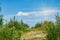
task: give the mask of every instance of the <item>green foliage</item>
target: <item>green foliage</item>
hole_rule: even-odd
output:
[[[9,23],[8,24],[8,28],[16,27],[14,28],[17,30],[24,31],[28,28],[30,27],[26,24],[22,22],[21,23],[17,21],[15,21],[11,19]]]
[[[35,23],[35,28],[38,28],[42,26],[42,24],[38,23],[36,25]]]
[[[57,36],[58,40],[60,40],[60,18],[59,13],[57,13],[56,18],[56,28]]]
[[[3,15],[0,15],[0,27],[2,27],[3,23]]]
[[[50,27],[48,29],[50,30],[47,30],[48,36],[47,34],[47,39],[50,40],[60,40],[60,17],[57,13],[56,17],[56,21],[55,25],[51,25],[53,24],[50,22],[48,27]],[[54,26],[55,26],[55,27],[54,28]],[[53,27],[53,28],[52,29],[52,27]]]
[[[10,21],[9,22],[3,25],[3,15],[0,15],[0,26],[1,28],[0,28],[0,40],[20,40],[21,36],[23,33],[31,31],[31,30],[36,30],[36,28],[40,30],[40,29],[43,29],[44,31],[46,31],[47,34],[46,36],[48,37],[46,38],[47,40],[60,40],[60,16],[58,14],[56,15],[56,23],[54,23],[52,21],[45,21],[41,24],[41,23],[37,23],[37,24],[35,24],[35,27],[32,28],[29,28],[28,24],[24,23],[22,19],[20,22],[16,20],[16,17],[14,16],[14,18],[13,19],[10,19]],[[40,29],[39,29],[40,28]]]
[[[0,16],[0,25],[2,27],[0,30],[0,40],[20,40],[21,34],[24,33],[26,29],[28,29],[30,27],[27,24],[23,23],[23,20],[22,23],[17,21],[17,20],[15,20],[15,15],[13,19],[10,19],[10,21],[4,25],[2,25],[3,24],[3,16],[2,15]],[[3,27],[2,26],[3,26]]]
[[[56,26],[60,27],[60,17],[58,13],[57,12],[56,19]]]

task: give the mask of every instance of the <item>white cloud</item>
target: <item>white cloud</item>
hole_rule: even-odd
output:
[[[21,11],[17,13],[17,16],[29,16],[29,13],[23,12]]]
[[[21,11],[17,13],[17,16],[45,16],[43,17],[48,16],[54,14],[55,14],[60,11],[60,10],[52,9],[43,9],[45,10],[37,11],[27,12],[23,12]]]
[[[35,17],[35,19],[39,18],[45,20],[51,20],[51,19],[58,11],[60,14],[60,10],[52,9],[43,9],[45,10],[37,11],[27,12],[23,12],[21,11],[17,13],[17,16],[27,16],[27,19],[32,19],[30,18],[34,19]],[[53,19],[54,19],[54,18],[53,17]],[[36,22],[36,21],[35,20],[35,22]]]
[[[50,13],[55,12],[55,10],[44,10],[41,12],[43,15],[47,15],[45,16],[52,14]]]
[[[35,16],[48,16],[54,14],[55,14],[60,11],[60,10],[49,9],[47,10],[43,10],[35,12],[33,13],[36,13]]]

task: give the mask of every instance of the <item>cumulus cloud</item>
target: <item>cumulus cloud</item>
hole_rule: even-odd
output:
[[[44,10],[38,11],[27,12],[23,12],[21,11],[17,13],[17,16],[48,16],[53,14],[57,14],[55,13],[60,12],[60,10],[50,9],[46,10],[48,9]]]
[[[17,16],[29,16],[29,13],[20,11],[17,13]]]

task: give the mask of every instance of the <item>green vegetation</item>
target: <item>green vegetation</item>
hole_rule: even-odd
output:
[[[46,40],[60,40],[60,17],[57,13],[56,18],[56,22],[54,23],[50,21],[45,21],[42,23],[38,23],[34,26],[36,27],[29,28],[28,24],[24,23],[22,19],[20,22],[15,19],[15,15],[12,20],[11,18],[10,21],[7,23],[3,24],[3,15],[0,15],[0,40],[20,40],[22,34],[23,36],[23,33],[30,32],[31,30],[35,30],[36,29],[46,31],[47,34],[46,37],[47,35]]]

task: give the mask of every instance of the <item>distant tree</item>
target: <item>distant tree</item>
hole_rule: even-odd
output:
[[[16,19],[15,21],[11,19],[10,20],[9,24],[8,22],[8,27],[11,28],[14,26],[16,29],[23,30],[29,28],[29,26],[27,24],[23,23],[22,19],[21,22],[18,22]]]
[[[55,29],[55,24],[51,21],[49,21],[48,26],[49,28],[50,26],[50,30]]]
[[[3,23],[3,15],[0,15],[0,27],[2,27]]]
[[[13,18],[14,22],[16,19],[15,15]]]
[[[27,28],[29,28],[28,24],[24,23],[22,19],[21,21],[21,25],[26,29]]]
[[[44,21],[42,25],[43,29],[45,30],[49,30],[48,27],[49,21]]]
[[[34,28],[39,28],[43,25],[41,23],[37,23],[37,25],[36,23]]]
[[[56,18],[56,23],[57,27],[60,27],[60,17],[59,13],[57,13]]]
[[[2,27],[3,23],[3,15],[1,15],[1,1],[0,4],[0,27]]]
[[[58,40],[60,40],[60,17],[59,13],[57,13],[56,18],[56,28],[57,34],[56,32]]]

